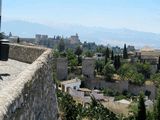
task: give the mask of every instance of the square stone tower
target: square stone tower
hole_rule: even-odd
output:
[[[84,58],[82,61],[82,74],[89,79],[94,79],[94,75],[95,65],[95,59],[93,58]]]
[[[57,63],[56,67],[57,77],[58,80],[66,80],[68,75],[68,62],[67,58],[57,58]]]

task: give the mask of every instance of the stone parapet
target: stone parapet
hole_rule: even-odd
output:
[[[21,61],[25,61],[31,63],[32,61],[32,64],[19,74],[17,78],[14,80],[10,82],[12,83],[8,85],[0,91],[0,120],[57,120],[58,118],[57,99],[56,101],[54,82],[53,83],[52,72],[52,64],[53,60],[52,51],[51,49],[41,49],[41,48],[37,50],[36,48],[32,47],[16,45],[11,46],[10,53],[10,57]],[[36,52],[38,53],[34,53],[34,51]],[[22,56],[24,57],[26,58],[22,58]],[[24,55],[19,55],[22,54]]]
[[[42,47],[28,46],[16,44],[10,44],[9,54],[9,58],[23,62],[30,63],[34,62],[34,61],[47,49]]]

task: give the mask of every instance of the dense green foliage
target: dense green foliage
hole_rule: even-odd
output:
[[[151,79],[156,85],[160,85],[160,73],[156,73],[152,75],[151,74]]]
[[[78,64],[78,59],[74,53],[75,52],[71,49],[67,49],[66,54],[68,60],[68,64],[70,68],[71,66],[71,71],[74,71],[74,69]]]
[[[75,51],[75,53],[78,57],[79,56],[81,55],[83,51],[81,47],[79,46],[78,46]]]
[[[103,73],[107,81],[110,80],[108,81],[112,80],[112,78],[114,74],[115,70],[113,65],[108,62],[105,66],[103,70]]]
[[[59,52],[63,52],[65,49],[65,44],[63,39],[61,39],[58,44],[58,48]]]
[[[130,80],[130,82],[135,84],[140,85],[144,84],[144,83],[147,78],[150,78],[151,71],[150,68],[150,64],[148,63],[142,63],[138,62],[133,64],[127,63],[124,64],[119,68],[118,73],[120,76],[122,80]]]
[[[153,110],[154,114],[154,118],[155,120],[159,120],[160,118],[160,91],[159,89],[158,93],[155,105],[154,106],[154,112]]]
[[[5,37],[5,35],[2,31],[0,34],[0,39],[4,39]]]
[[[103,70],[105,63],[104,61],[100,60],[96,60],[95,64],[95,68],[98,74],[102,75]]]
[[[146,120],[146,110],[144,101],[144,97],[143,94],[140,94],[139,98],[138,109],[137,120]]]
[[[57,96],[59,108],[62,113],[61,114],[61,118],[64,120],[75,120],[76,116],[77,118],[78,112],[78,108],[75,102],[71,96],[65,93],[63,93],[59,91],[57,92]]]
[[[145,63],[137,62],[135,65],[136,68],[138,73],[142,73],[143,74],[145,78],[150,78],[151,68],[150,69],[150,64],[146,62]]]
[[[75,53],[78,57],[78,65],[81,65],[82,63],[82,56],[81,56],[83,52],[82,48],[79,46],[78,46],[75,51]]]
[[[86,57],[93,57],[94,53],[91,51],[86,51],[85,54]]]
[[[82,106],[81,104],[76,104],[76,103],[73,99],[69,94],[58,91],[57,93],[58,103],[61,114],[61,116],[62,120],[81,120],[85,118],[89,120],[118,120],[118,119],[115,114],[106,108],[98,101],[93,97],[90,98],[92,98],[92,102],[86,106]]]

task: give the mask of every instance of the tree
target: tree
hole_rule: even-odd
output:
[[[131,64],[126,64],[128,63],[124,64],[119,68],[118,73],[122,81],[123,80],[130,80],[130,82],[134,84],[141,85],[145,82],[145,79],[143,74],[139,72],[137,72],[137,67],[136,69],[135,65]]]
[[[104,68],[103,71],[104,75],[106,79],[107,80],[111,80],[115,71],[114,66],[112,65],[113,64],[107,63]]]
[[[118,65],[118,70],[120,68],[121,64],[121,60],[119,54],[117,59]]]
[[[114,54],[113,49],[111,55],[111,60],[114,60]]]
[[[81,55],[83,51],[81,47],[79,45],[76,49],[75,53],[78,57],[78,64],[80,65],[82,62],[82,58],[79,56]]]
[[[160,55],[158,61],[157,69],[160,70]]]
[[[137,120],[146,120],[146,110],[144,100],[144,95],[141,93],[139,97],[138,110],[137,116]]]
[[[131,77],[131,81],[133,84],[140,85],[144,84],[145,80],[143,74],[142,73],[134,72],[133,72]]]
[[[68,64],[71,68],[71,70],[74,70],[74,67],[78,65],[78,60],[76,56],[73,51],[74,50],[69,49],[66,51],[68,62]]]
[[[120,60],[120,56],[118,55],[119,56],[115,56],[114,62],[114,66],[117,71],[119,69],[121,64]]]
[[[105,54],[108,59],[110,56],[110,52],[108,46],[105,53]]]
[[[75,51],[75,54],[79,57],[82,53],[83,51],[81,47],[79,46],[78,46]]]
[[[62,38],[59,42],[58,47],[59,52],[63,52],[65,49],[65,44],[63,39]]]
[[[160,73],[156,73],[152,75],[151,76],[151,80],[155,83],[157,84],[155,85],[159,85],[160,83]]]
[[[154,107],[154,116],[155,120],[159,120],[160,118],[160,90],[159,88],[158,93],[155,106]]]
[[[61,118],[64,120],[83,120],[85,118],[88,120],[118,120],[117,115],[112,112],[108,109],[103,106],[100,102],[101,101],[97,101],[94,97],[91,96],[91,101],[92,99],[91,103],[89,103],[87,107],[85,106],[80,105],[82,104],[76,104],[76,103],[70,95],[66,93],[60,92],[62,91],[57,91],[57,96],[59,109],[61,114]]]
[[[126,44],[124,44],[123,54],[123,58],[126,59],[128,59],[128,54],[126,46]]]
[[[58,58],[60,55],[59,51],[55,50],[53,52],[53,57]]]
[[[105,55],[105,65],[106,63],[107,65],[108,59]]]
[[[129,77],[127,73],[131,71],[131,65],[126,63],[127,64],[124,64],[119,68],[118,73],[121,79],[121,80],[125,80],[129,78],[127,77]]]
[[[104,53],[105,51],[105,50],[104,46],[101,45],[97,46],[96,51],[96,52],[100,53]]]
[[[86,51],[85,53],[86,57],[93,57],[93,52],[91,51]]]
[[[12,33],[10,31],[9,36],[10,37],[12,37]]]
[[[4,39],[5,37],[5,35],[2,31],[0,34],[0,39]]]
[[[87,111],[87,116],[89,119],[90,120],[117,120],[119,119],[115,116],[117,115],[115,114],[108,109],[103,106],[100,102],[101,101],[97,101],[93,96],[91,96],[91,100],[92,100]]]
[[[104,61],[100,60],[96,60],[95,65],[95,69],[96,69],[98,73],[102,74],[102,70],[103,70],[105,64]]]
[[[143,74],[145,78],[150,78],[151,71],[151,67],[149,63],[145,62],[146,63],[142,63],[138,62],[139,63],[136,63],[137,72],[140,73],[142,73]]]
[[[17,39],[17,43],[20,43],[20,38],[18,37]]]
[[[105,51],[105,65],[108,61],[108,59],[110,56],[109,48],[107,47]]]
[[[60,92],[59,90],[57,93],[58,102],[60,110],[65,114],[61,115],[63,120],[75,120],[75,119],[78,115],[78,109],[76,103],[73,99],[72,96],[68,95],[70,94]]]
[[[117,60],[117,56],[115,54],[114,61],[114,66],[117,71],[117,65],[118,67],[117,63],[118,65]]]

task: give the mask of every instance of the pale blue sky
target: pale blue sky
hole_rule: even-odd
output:
[[[45,24],[51,26],[55,24],[71,24],[76,25],[93,26],[97,26],[109,28],[126,28],[143,31],[160,33],[160,0],[3,0],[3,9],[2,11],[3,21],[10,20],[22,20]]]

